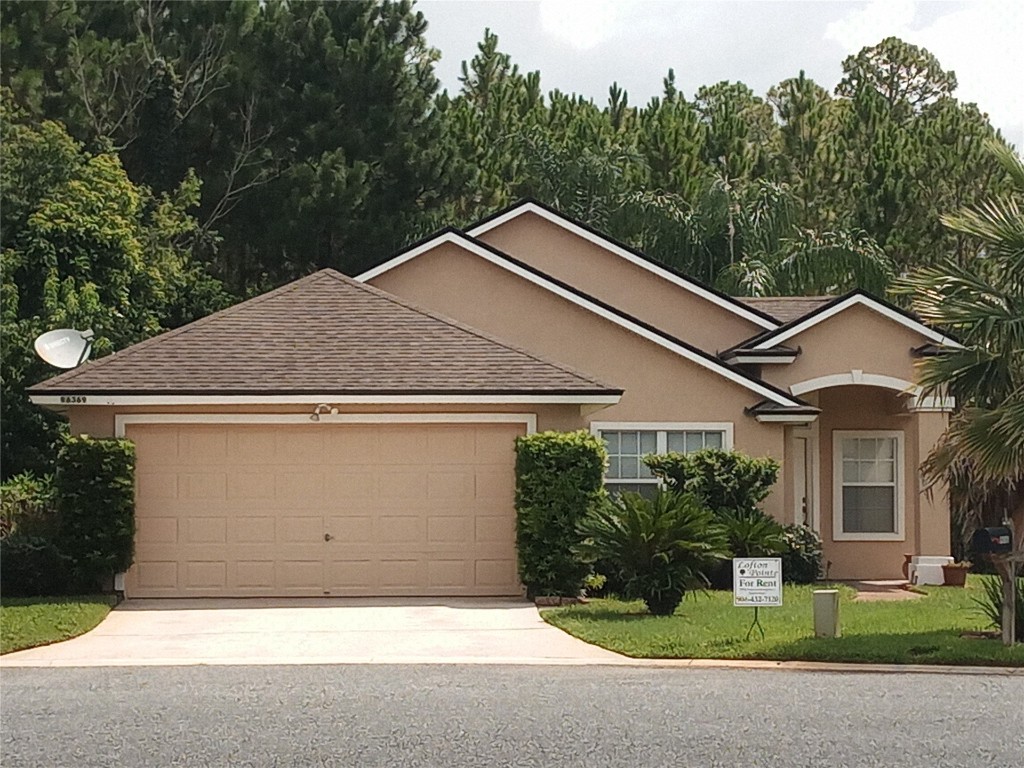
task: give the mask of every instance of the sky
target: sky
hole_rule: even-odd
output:
[[[842,59],[891,35],[930,50],[946,70],[953,69],[958,79],[957,99],[975,103],[1020,151],[1024,146],[1024,6],[1021,0],[916,1],[910,0],[714,0],[420,0],[417,6],[428,20],[427,41],[443,55],[436,68],[444,89],[458,91],[461,61],[471,59],[487,27],[499,36],[499,46],[524,71],[540,70],[542,89],[579,93],[603,105],[613,81],[628,91],[631,104],[641,105],[660,92],[668,68],[674,68],[678,90],[691,96],[699,87],[723,80],[742,81],[763,97],[771,86],[804,70],[808,76],[831,91],[842,77]]]

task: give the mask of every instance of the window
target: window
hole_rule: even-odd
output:
[[[837,540],[903,540],[903,432],[884,432],[874,431],[852,432],[835,431],[833,441],[834,491],[833,538]]]
[[[605,485],[609,492],[633,491],[646,495],[653,494],[659,486],[659,481],[642,461],[642,457],[647,454],[673,452],[687,453],[705,448],[731,448],[732,427],[731,423],[713,424],[651,424],[639,423],[621,424],[608,422],[592,424],[592,431],[604,439],[609,458]]]

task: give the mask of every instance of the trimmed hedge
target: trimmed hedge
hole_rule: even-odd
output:
[[[32,597],[71,594],[75,592],[75,582],[69,578],[70,562],[50,539],[16,532],[0,541],[0,582],[4,596]]]
[[[516,442],[516,498],[519,575],[530,597],[539,595],[578,596],[590,568],[576,557],[575,549],[582,543],[578,525],[604,499],[603,480],[606,458],[604,443],[597,437],[583,430],[574,432],[547,432],[519,437]]]
[[[673,490],[692,493],[717,514],[729,513],[741,515],[757,510],[757,505],[767,497],[777,480],[780,467],[779,462],[769,457],[757,458],[735,451],[706,449],[690,453],[671,453],[645,456],[643,460],[656,476],[662,479]]]
[[[761,557],[778,556],[783,559],[783,578],[790,583],[811,583],[818,578],[821,564],[821,541],[815,533],[802,526],[784,526],[761,510],[759,504],[767,497],[777,480],[780,464],[771,457],[755,458],[736,451],[707,449],[687,454],[674,453],[644,456],[644,462],[672,489],[692,493],[714,512],[716,522],[724,527],[734,557]],[[724,563],[708,574],[713,587],[717,589],[732,589],[732,564]]]
[[[19,534],[26,536],[52,539],[60,527],[56,507],[54,480],[52,473],[36,476],[30,473],[23,473],[10,478],[0,486],[0,536]]]
[[[115,573],[126,570],[132,563],[135,526],[134,507],[135,447],[130,441],[121,439],[97,439],[82,435],[65,437],[58,455],[55,483],[61,525],[56,544],[61,553],[71,561],[73,578],[85,588],[94,587]]]

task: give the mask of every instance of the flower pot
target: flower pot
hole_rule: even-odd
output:
[[[947,586],[964,587],[966,583],[966,577],[970,568],[961,567],[953,565],[943,565],[942,568],[944,581],[942,585]]]

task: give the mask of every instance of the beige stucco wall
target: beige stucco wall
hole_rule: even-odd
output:
[[[568,365],[626,391],[619,404],[589,414],[586,421],[667,422],[733,422],[735,447],[755,456],[768,455],[782,459],[784,427],[759,423],[743,410],[764,398],[729,380],[471,254],[453,244],[445,244],[371,280],[375,286],[440,313],[455,318],[540,355]],[[766,509],[774,515],[782,515],[783,496],[780,490],[766,501]]]
[[[927,342],[923,336],[861,305],[856,305],[783,342],[787,347],[801,347],[801,353],[792,364],[784,365],[762,365],[764,379],[786,390],[790,385],[822,376],[855,370],[913,381],[915,377],[914,362],[911,349]]]
[[[920,462],[944,428],[945,413],[908,413],[896,393],[872,387],[848,386],[822,390],[819,394],[819,404],[823,411],[819,419],[819,445],[821,530],[825,561],[830,563],[828,574],[832,579],[900,578],[904,554],[945,555],[949,553],[949,522],[948,505],[941,488],[929,498],[925,493],[919,470]],[[834,541],[834,515],[833,432],[837,430],[889,430],[902,432],[904,437],[903,496],[905,516],[903,541]]]
[[[706,299],[696,295],[532,213],[525,213],[482,234],[479,239],[539,270],[666,332],[713,353],[725,349],[765,329]]]

